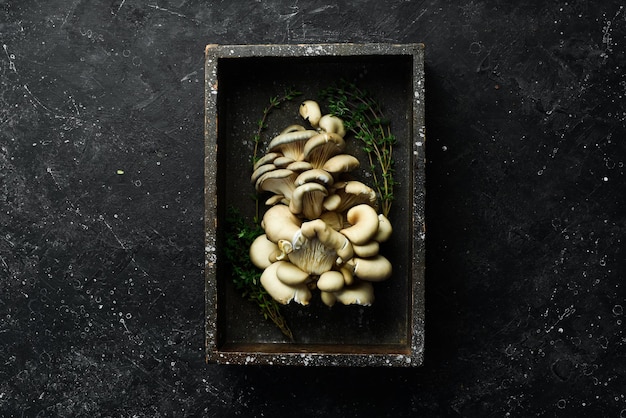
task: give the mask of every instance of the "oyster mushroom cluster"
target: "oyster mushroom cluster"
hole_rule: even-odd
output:
[[[344,126],[342,119],[332,115],[321,115],[320,107],[315,101],[307,100],[300,105],[300,114],[310,125],[310,130],[301,125],[291,125],[270,141],[267,152],[255,165],[251,179],[258,193],[268,193],[272,196],[265,202],[270,208],[265,212],[261,225],[266,232],[254,241],[250,248],[251,261],[263,271],[260,282],[274,299],[283,304],[293,301],[305,305],[309,304],[314,289],[319,289],[322,301],[329,307],[337,303],[369,306],[374,300],[373,282],[383,281],[391,276],[392,266],[388,259],[379,254],[379,244],[390,237],[392,230],[389,220],[377,211],[377,199],[375,191],[364,183],[349,178],[349,173],[359,167],[359,159],[345,153]]]

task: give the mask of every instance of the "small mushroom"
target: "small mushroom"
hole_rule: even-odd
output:
[[[346,220],[352,226],[342,229],[340,232],[344,235],[354,244],[359,245],[363,245],[372,239],[378,231],[379,221],[377,212],[370,206],[366,204],[361,204],[348,209]]]
[[[342,201],[341,197],[337,194],[333,193],[326,197],[326,198],[323,203],[323,208],[328,211],[336,211],[339,207]]]
[[[291,200],[292,194],[295,188],[294,181],[297,176],[297,174],[290,170],[286,169],[275,169],[260,176],[257,180],[255,186],[257,191],[268,191],[277,194],[283,195],[287,200]]]
[[[319,121],[319,129],[329,133],[335,133],[342,137],[344,137],[346,133],[342,119],[338,117],[333,115],[328,114],[321,117]]]
[[[378,215],[379,220],[379,224],[377,233],[374,239],[379,242],[384,242],[388,240],[392,233],[393,229],[391,224],[387,217],[382,214]]]
[[[309,274],[305,272],[290,262],[282,261],[278,267],[276,273],[279,280],[283,283],[289,285],[296,285],[305,283],[309,277]]]
[[[328,292],[335,292],[341,290],[345,285],[344,278],[341,272],[333,270],[331,270],[321,274],[317,282],[317,286],[321,291]]]
[[[338,257],[337,264],[342,264],[353,257],[353,252],[352,246],[349,240],[342,234],[336,231],[322,220],[320,219],[316,219],[311,221],[305,222],[301,225],[301,231],[302,235],[309,239],[317,238],[322,244],[336,252]]]
[[[361,281],[349,286],[345,287],[339,291],[334,293],[336,300],[345,305],[357,304],[363,306],[370,306],[374,300],[374,291],[372,284],[368,282]]]
[[[370,258],[353,257],[349,262],[350,264],[354,266],[354,275],[363,280],[374,282],[383,281],[390,277],[392,273],[392,266],[388,259],[380,254]]]
[[[262,234],[255,239],[251,245],[249,251],[250,259],[255,266],[261,269],[265,269],[273,262],[271,259],[276,257],[277,252],[279,252],[278,245],[267,239],[266,234]]]
[[[271,152],[278,152],[294,160],[301,160],[304,146],[308,139],[318,134],[313,130],[298,130],[290,132],[280,134],[271,140],[268,146],[268,150]]]
[[[318,103],[312,100],[307,100],[302,102],[300,106],[299,111],[300,115],[311,124],[312,127],[317,128],[319,122],[321,117],[321,111]]]
[[[286,168],[299,173],[312,169],[313,167],[309,162],[305,161],[295,161],[287,166]]]
[[[269,172],[276,170],[278,168],[272,163],[269,163],[261,165],[252,173],[251,178],[251,183],[256,184],[256,183],[261,176]]]
[[[362,245],[357,245],[353,244],[354,254],[359,257],[365,258],[374,256],[378,254],[380,246],[379,241],[372,240]]]
[[[278,168],[285,168],[295,161],[294,159],[286,156],[278,156],[273,162],[274,165]]]
[[[359,160],[355,157],[351,155],[347,154],[340,154],[332,157],[324,164],[322,168],[336,177],[343,173],[350,172],[354,170],[360,166]]]
[[[291,212],[287,206],[283,205],[275,205],[266,211],[263,217],[262,226],[269,240],[278,244],[280,240],[285,240],[292,242],[295,236],[300,233],[301,220]]]
[[[271,163],[273,160],[282,155],[278,153],[267,153],[257,161],[254,165],[253,170],[257,170],[260,166]]]
[[[322,168],[327,161],[333,156],[341,152],[345,147],[345,142],[342,137],[335,133],[321,133],[309,139],[304,146],[303,151],[303,159],[311,163],[314,168]]]
[[[328,190],[322,185],[318,183],[304,183],[294,189],[291,200],[290,199],[289,210],[295,214],[301,214],[308,219],[315,219],[319,217],[322,212],[323,208],[322,206],[324,198],[328,195]]]
[[[301,173],[295,180],[296,187],[304,184],[313,182],[321,184],[325,186],[329,186],[333,184],[334,180],[331,174],[324,170],[320,169],[311,169]]]
[[[308,305],[311,298],[311,293],[306,284],[290,285],[285,284],[278,279],[277,272],[282,263],[287,263],[284,261],[277,261],[265,269],[261,275],[260,281],[262,285],[272,298],[282,304],[287,304],[293,300],[294,301],[303,305]]]
[[[361,204],[367,204],[373,207],[376,207],[377,201],[376,192],[370,187],[359,181],[351,180],[351,181],[335,183],[332,192],[338,195],[342,199],[333,210],[341,212],[346,211],[352,207]]]

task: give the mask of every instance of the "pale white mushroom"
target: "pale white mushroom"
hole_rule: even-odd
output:
[[[343,277],[345,285],[349,286],[353,284],[354,282],[354,266],[348,263],[347,263],[342,266],[341,266],[339,270],[341,273]]]
[[[305,161],[295,161],[287,166],[286,168],[299,173],[312,169],[313,167],[309,162]]]
[[[318,183],[311,182],[309,183],[305,183],[295,188],[292,195],[289,206],[290,211],[295,214],[302,214],[307,219],[316,219],[321,215],[323,208],[322,206],[324,199],[328,194],[328,190],[322,185]]]
[[[304,146],[303,151],[303,159],[311,163],[314,168],[322,168],[327,161],[333,156],[342,152],[345,147],[345,142],[342,137],[335,133],[321,133],[309,139]]]
[[[272,163],[278,168],[285,168],[295,161],[294,159],[286,156],[278,156]]]
[[[363,280],[375,282],[386,280],[392,275],[392,266],[389,260],[380,254],[379,254],[373,257],[367,258],[353,257],[348,263],[354,266],[354,275]]]
[[[261,165],[252,173],[251,178],[251,183],[256,184],[256,183],[261,176],[269,172],[276,170],[278,168],[272,163],[269,163]]]
[[[328,114],[321,117],[319,121],[319,129],[329,133],[335,133],[342,137],[344,137],[346,133],[342,119],[336,116]]]
[[[370,187],[360,181],[353,180],[349,181],[335,183],[331,192],[339,196],[340,197],[340,201],[333,210],[343,212],[359,204],[367,204],[375,208],[377,204],[377,199],[376,192]]]
[[[372,240],[364,244],[360,245],[353,244],[354,254],[359,257],[365,258],[374,256],[378,254],[380,246],[379,241]]]
[[[263,174],[256,181],[255,187],[257,191],[268,191],[277,194],[283,195],[287,200],[291,200],[292,194],[295,188],[294,182],[297,177],[297,173],[287,169],[276,169]]]
[[[331,174],[326,171],[322,169],[310,169],[299,174],[295,181],[296,187],[307,183],[313,182],[321,184],[325,186],[330,186],[334,183],[334,179]]]
[[[342,201],[341,197],[337,194],[331,192],[325,199],[323,203],[323,208],[328,211],[336,211],[339,207]]]
[[[382,214],[378,215],[379,220],[379,224],[377,233],[374,239],[379,242],[384,242],[388,240],[392,233],[393,229],[391,224],[388,218]]]
[[[302,235],[309,239],[317,238],[325,247],[333,250],[338,255],[337,264],[342,264],[353,257],[353,252],[352,245],[345,235],[338,232],[320,219],[316,219],[314,220],[302,223],[301,228]]]
[[[304,146],[308,139],[316,135],[318,133],[313,130],[297,130],[278,135],[269,142],[268,149],[271,152],[278,152],[294,160],[301,160]]]
[[[255,239],[251,245],[249,251],[250,259],[254,265],[261,269],[265,269],[276,260],[276,256],[279,251],[278,245],[267,239],[267,234],[262,234]]]
[[[273,160],[282,155],[278,153],[267,153],[257,161],[254,165],[253,170],[257,170],[260,166],[271,163]]]
[[[308,305],[311,298],[311,293],[306,284],[291,285],[287,285],[279,280],[277,276],[277,269],[286,261],[278,261],[273,263],[263,271],[260,280],[262,285],[272,298],[282,304],[287,304],[292,301],[294,301],[303,305]]]
[[[340,232],[344,235],[354,244],[359,245],[363,245],[370,241],[374,237],[378,230],[379,226],[379,221],[377,212],[370,206],[366,204],[360,204],[348,210],[346,218],[347,222],[352,226],[342,229]]]
[[[299,112],[303,119],[307,120],[311,125],[312,127],[317,128],[319,122],[321,117],[321,111],[318,103],[312,100],[307,100],[302,102],[299,109]]]
[[[374,300],[374,290],[371,283],[363,281],[359,281],[352,285],[344,287],[339,291],[334,293],[336,300],[345,305],[355,304],[365,306],[370,306]]]
[[[335,292],[341,290],[344,286],[345,282],[342,273],[334,270],[330,270],[321,274],[317,282],[317,288],[325,292]]]
[[[292,241],[296,235],[300,233],[301,220],[291,212],[287,206],[283,205],[276,205],[268,209],[264,215],[261,225],[270,241],[277,243],[281,240]]]
[[[279,280],[285,284],[290,285],[296,285],[305,283],[309,277],[309,274],[290,262],[282,261],[278,267],[276,273]]]
[[[359,160],[355,157],[351,155],[347,154],[340,154],[332,157],[326,161],[322,168],[336,177],[343,173],[350,172],[354,170],[360,166]]]

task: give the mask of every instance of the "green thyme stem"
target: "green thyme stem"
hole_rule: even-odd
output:
[[[235,289],[241,293],[242,297],[258,305],[264,318],[272,321],[286,337],[293,341],[293,335],[280,311],[280,305],[269,295],[260,282],[261,273],[251,261],[248,252],[251,244],[263,231],[258,224],[249,225],[239,211],[233,207],[229,207],[226,220],[227,230],[226,229],[225,252],[226,258],[231,266],[232,278]]]
[[[347,130],[351,131],[363,144],[363,149],[368,157],[372,177],[381,205],[381,212],[387,217],[394,197],[393,192],[394,181],[393,174],[393,146],[396,138],[392,135],[388,122],[384,120],[382,112],[377,102],[365,91],[358,88],[355,84],[342,81],[340,86],[327,88],[320,93],[321,97],[327,100],[330,112],[343,119]]]

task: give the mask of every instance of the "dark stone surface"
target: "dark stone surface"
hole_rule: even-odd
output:
[[[1,1],[0,99],[0,416],[570,416],[626,416],[624,306],[625,169],[626,11],[620,2],[558,1],[389,2],[251,1],[246,4],[226,1],[52,0]],[[427,317],[425,366],[418,369],[291,368],[206,366],[203,351],[203,160],[202,156],[203,52],[206,43],[307,43],[340,41],[422,42],[426,43],[427,133]]]

